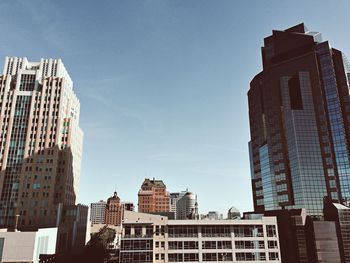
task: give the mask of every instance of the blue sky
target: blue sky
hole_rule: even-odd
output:
[[[330,1],[264,1],[230,0],[224,1],[198,0],[78,1],[60,1],[36,0],[11,1],[1,0],[0,5],[0,61],[6,56],[24,56],[33,61],[48,57],[62,58],[74,82],[74,88],[81,102],[81,126],[85,134],[79,202],[88,203],[109,197],[115,189],[123,200],[131,200],[137,204],[137,192],[144,178],[151,177],[163,179],[170,191],[180,191],[187,188],[198,194],[200,212],[218,210],[225,213],[233,205],[243,211],[252,210],[248,148],[249,130],[247,100],[246,94],[251,78],[261,70],[260,46],[273,29],[283,29],[304,21],[310,30],[322,32],[324,39],[329,39],[333,46],[342,50],[350,56],[350,42],[348,14],[350,9],[350,1],[338,0],[336,5]]]

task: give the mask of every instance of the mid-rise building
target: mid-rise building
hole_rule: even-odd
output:
[[[187,191],[182,191],[180,192],[174,192],[170,193],[170,200],[169,198],[170,203],[169,207],[169,211],[174,213],[176,216],[176,207],[177,209],[176,205],[178,200],[182,197],[183,197],[184,193],[185,195]]]
[[[349,65],[343,53],[332,47],[328,41],[323,41],[320,33],[308,30],[303,23],[285,30],[273,30],[272,35],[265,38],[262,52],[263,70],[252,79],[248,93],[251,142],[249,144],[251,165],[254,208],[257,213],[267,210],[305,208],[310,215],[322,216],[323,204],[323,197],[327,196],[336,202],[350,199],[350,120]]]
[[[162,180],[156,180],[155,178],[151,179],[146,178],[141,186],[141,188],[138,193],[138,211],[144,213],[170,212],[169,204],[170,198],[169,192],[166,191],[166,186]]]
[[[114,194],[112,197],[108,198],[105,213],[105,224],[110,225],[120,225],[122,221],[123,215],[123,207],[120,199],[117,195],[117,192],[114,192]]]
[[[249,220],[168,220],[167,217],[131,212],[125,212],[125,220],[122,231],[120,251],[120,263],[142,263],[195,262],[206,262],[210,261],[219,262],[234,262],[238,261],[261,262],[281,262],[280,256],[278,232],[276,218],[270,217],[263,217],[259,219]]]
[[[60,59],[42,59],[37,62],[30,62],[26,58],[6,57],[3,72],[0,78],[0,198],[0,227],[13,227],[18,214],[18,228],[23,229],[32,229],[44,227],[51,227],[56,225],[59,204],[68,205],[74,205],[78,194],[83,134],[79,126],[80,103],[73,90],[73,83],[64,65]]]
[[[104,224],[105,222],[105,218],[106,202],[102,200],[99,200],[101,201],[95,203],[91,203],[91,210],[90,214],[91,218],[90,217],[91,223],[92,224]]]
[[[177,201],[176,208],[176,219],[182,220],[189,219],[193,219],[198,218],[198,207],[196,195],[191,192],[187,192]]]

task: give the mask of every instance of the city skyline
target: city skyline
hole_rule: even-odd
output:
[[[322,32],[325,41],[330,39],[333,46],[350,56],[349,39],[339,25],[345,24],[347,8],[336,6],[330,10],[324,6],[313,15],[313,1],[302,3],[303,9],[297,3],[289,4],[272,1],[268,4],[239,5],[226,0],[219,6],[208,2],[187,4],[173,1],[146,1],[139,6],[133,3],[111,2],[96,9],[89,2],[83,12],[75,2],[68,5],[38,1],[34,4],[23,1],[11,3],[1,2],[0,7],[2,33],[7,36],[0,44],[0,62],[7,56],[27,57],[29,61],[36,61],[43,57],[61,58],[74,81],[74,86],[81,103],[81,126],[85,134],[81,176],[79,202],[87,204],[103,199],[115,188],[122,199],[136,202],[138,187],[145,177],[163,179],[171,192],[189,188],[198,195],[201,211],[218,210],[224,214],[233,205],[241,211],[252,210],[252,200],[248,148],[249,132],[246,95],[250,79],[261,69],[260,48],[263,44],[262,39],[274,29],[284,29],[302,22],[314,30]],[[321,20],[329,11],[331,16],[337,12],[343,13],[328,21]],[[220,191],[211,189],[213,183],[220,184]],[[270,11],[272,4],[276,9]]]

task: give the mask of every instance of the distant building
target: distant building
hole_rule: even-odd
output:
[[[130,211],[134,211],[134,203],[132,202],[122,202],[122,208],[125,212],[125,210]]]
[[[223,214],[221,214],[217,211],[209,211],[207,214],[202,217],[203,219],[216,220],[222,220],[223,218]]]
[[[193,219],[195,218],[196,208],[196,202],[197,202],[195,194],[194,194],[191,192],[187,192],[179,199],[178,200],[176,206],[176,219],[178,220]]]
[[[170,195],[166,190],[166,186],[162,180],[155,180],[154,178],[151,180],[146,178],[141,186],[141,188],[138,193],[138,211],[143,213],[158,212],[169,212],[170,210],[169,203],[170,199]]]
[[[169,209],[170,207],[170,212],[174,212],[176,216],[177,210],[177,209],[176,205],[178,200],[185,194],[186,194],[187,191],[182,191],[180,192],[176,192],[170,193],[170,204]]]
[[[95,203],[91,203],[91,210],[90,214],[91,218],[91,224],[104,224],[105,222],[105,218],[106,202],[102,200],[99,200],[101,201]]]
[[[38,263],[40,254],[52,255],[56,253],[57,228],[42,228],[35,231],[17,232],[7,232],[6,229],[0,229],[0,262],[4,263],[23,262],[29,262]]]
[[[234,219],[239,219],[241,218],[241,214],[239,210],[237,208],[233,207],[231,207],[228,211],[227,215],[227,219],[231,219],[236,220]]]
[[[199,262],[206,262],[210,261],[219,262],[234,262],[239,261],[262,262],[281,262],[279,246],[279,240],[276,217],[264,217],[252,220],[170,220],[166,217],[154,215],[131,212],[125,211],[125,220],[122,231],[120,251],[120,263],[136,263]]]
[[[120,199],[117,195],[117,192],[114,192],[114,194],[112,197],[108,198],[105,213],[105,224],[112,225],[120,225],[122,221],[123,215],[123,209],[122,204]]]

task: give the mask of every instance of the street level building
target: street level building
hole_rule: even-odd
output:
[[[332,47],[328,41],[323,41],[320,33],[309,31],[303,23],[285,30],[273,30],[272,35],[265,38],[262,53],[263,70],[252,79],[248,93],[251,142],[249,141],[254,208],[256,212],[262,212],[268,210],[306,208],[308,214],[315,216],[322,216],[323,204],[323,197],[327,196],[337,203],[350,199],[350,120],[349,65],[343,53]]]
[[[9,232],[5,229],[0,229],[0,262],[5,263],[22,262],[35,263],[39,263],[39,259],[42,254],[46,255],[55,254],[56,248],[56,244],[58,228],[43,228],[35,231],[31,231],[21,232],[18,231],[14,232],[13,231]]]
[[[155,178],[151,179],[146,178],[141,186],[141,188],[138,193],[138,211],[144,213],[170,212],[169,204],[170,198],[169,192],[166,191],[166,186],[162,180],[156,180]]]
[[[239,261],[260,262],[281,262],[280,257],[278,231],[276,218],[270,217],[263,217],[259,219],[249,220],[169,220],[164,216],[146,214],[131,212],[126,212],[123,226],[121,239],[120,258],[120,263],[136,263],[199,262],[235,262]]]
[[[91,219],[90,217],[91,224],[104,224],[105,222],[105,218],[106,202],[102,200],[99,200],[101,201],[95,203],[91,203],[91,214],[90,212]]]

